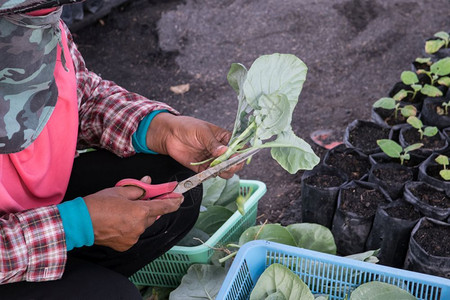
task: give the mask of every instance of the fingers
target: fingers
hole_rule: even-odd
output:
[[[171,198],[158,199],[148,200],[149,201],[143,200],[138,200],[139,204],[143,206],[147,210],[147,214],[151,223],[147,225],[149,226],[155,221],[158,216],[164,215],[178,210],[180,206],[184,199],[184,197],[180,194],[172,194]]]
[[[231,178],[234,174],[243,169],[245,162],[242,162],[232,167],[221,172],[220,171],[219,177],[226,179],[227,179]]]

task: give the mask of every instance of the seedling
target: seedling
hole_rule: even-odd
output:
[[[435,53],[441,49],[442,48],[448,48],[450,39],[449,33],[442,31],[438,32],[437,31],[434,35],[435,38],[429,40],[425,42],[425,52],[429,54],[431,54]]]
[[[387,97],[383,97],[376,101],[373,105],[374,108],[379,108],[388,109],[386,110],[394,109],[394,116],[395,120],[398,120],[398,113],[400,112],[403,117],[406,118],[410,116],[416,116],[417,112],[417,110],[415,106],[411,105],[405,105],[404,107],[400,107],[401,101],[400,103],[400,99],[393,97],[395,98]]]
[[[439,105],[436,109],[437,114],[442,115],[448,115],[448,108],[450,105],[450,101],[446,102],[442,102],[440,108]]]
[[[421,120],[418,118],[414,116],[410,116],[412,117],[408,117],[407,122],[409,124],[415,128],[417,129],[420,134],[420,139],[422,140],[424,135],[430,137],[431,137],[437,134],[438,132],[438,128],[434,126],[424,126]]]
[[[449,165],[449,161],[448,156],[444,155],[441,154],[436,157],[435,160],[437,163],[443,166],[443,168],[439,173],[444,180],[450,180],[450,170],[446,167]]]
[[[429,69],[433,62],[432,61],[430,57],[422,58],[423,57],[419,57],[415,59],[413,63],[414,67],[418,70],[419,69],[429,70]]]
[[[450,73],[450,57],[446,57],[432,64],[431,64],[429,72],[428,70],[422,69],[417,70],[417,74],[425,74],[430,78],[431,84],[433,87],[437,82],[439,85],[450,86],[450,77],[448,76]]]
[[[411,100],[414,100],[416,98],[418,91],[425,95],[431,97],[439,97],[443,95],[442,91],[437,88],[431,84],[423,84],[425,85],[420,84],[417,74],[411,71],[403,71],[401,75],[401,80],[403,83],[411,88],[411,90],[402,89],[393,97],[402,100],[411,94]],[[422,71],[426,72],[425,70]],[[421,71],[423,70],[418,70]]]
[[[416,150],[422,147],[424,143],[417,143],[409,146],[403,149],[401,145],[394,141],[389,139],[381,139],[376,141],[378,145],[385,154],[392,158],[399,158],[400,160],[401,165],[403,165],[405,160],[409,160],[410,156],[409,152]]]

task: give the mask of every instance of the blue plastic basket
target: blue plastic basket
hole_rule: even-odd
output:
[[[224,299],[229,300],[249,299],[252,290],[263,271],[271,264],[278,263],[285,265],[302,279],[309,287],[314,294],[324,294],[329,296],[329,300],[342,299],[361,284],[371,281],[380,281],[395,285],[409,292],[419,299],[436,300],[450,300],[450,280],[440,277],[369,263],[281,244],[267,241],[258,240],[247,243],[239,251],[224,281],[216,299],[220,300]]]

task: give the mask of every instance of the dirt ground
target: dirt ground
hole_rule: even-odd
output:
[[[227,83],[226,76],[231,63],[238,62],[250,67],[252,62],[261,55],[278,52],[295,54],[308,65],[308,74],[294,114],[292,126],[296,134],[311,144],[320,157],[325,151],[311,143],[310,134],[318,129],[334,129],[336,140],[341,140],[347,124],[356,119],[369,119],[372,102],[386,95],[395,82],[399,81],[401,72],[409,69],[412,61],[423,54],[424,41],[438,31],[450,31],[450,1],[446,0],[259,0],[133,0],[121,5],[96,23],[78,30],[73,35],[85,58],[88,68],[134,92],[168,103],[184,114],[203,119],[232,130],[237,104],[235,93]],[[301,221],[299,196],[302,172],[292,175],[283,170],[271,157],[268,150],[255,156],[250,164],[239,174],[241,178],[263,181],[267,186],[267,193],[259,202],[259,222],[278,222],[284,225]],[[174,94],[169,87],[189,83],[190,90],[183,94]]]

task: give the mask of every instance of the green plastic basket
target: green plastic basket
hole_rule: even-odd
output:
[[[266,186],[263,182],[252,180],[240,180],[240,191],[241,195],[245,196],[251,193],[251,195],[244,205],[245,213],[243,216],[237,211],[202,245],[192,247],[174,246],[170,250],[160,257],[144,267],[129,278],[136,285],[167,287],[175,287],[179,285],[183,276],[187,273],[189,266],[195,263],[201,264],[205,264],[209,263],[214,250],[210,248],[225,245],[231,242],[237,242],[241,234],[248,228],[254,225],[256,221],[258,201],[266,192]]]

